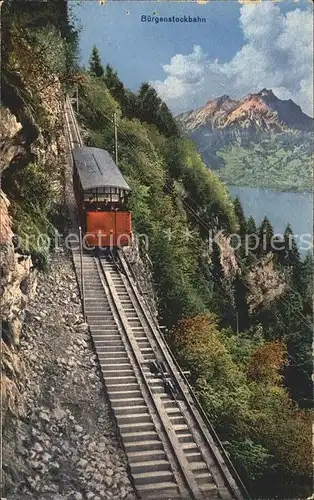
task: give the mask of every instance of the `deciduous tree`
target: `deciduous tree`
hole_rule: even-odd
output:
[[[252,379],[265,384],[275,384],[280,383],[282,379],[281,370],[288,363],[286,357],[286,349],[283,343],[279,341],[271,341],[258,348],[251,356],[248,367],[248,374]]]

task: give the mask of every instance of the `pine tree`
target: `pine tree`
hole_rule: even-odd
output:
[[[239,197],[237,196],[234,200],[234,208],[239,224],[239,233],[241,237],[245,236],[245,235],[247,231],[247,224],[246,219],[244,215],[244,213]]]
[[[291,267],[297,265],[299,265],[300,261],[300,257],[298,249],[293,233],[293,232],[291,227],[289,223],[286,227],[284,234],[285,250],[286,250],[285,261],[285,265]]]
[[[216,242],[213,242],[212,249],[211,257],[212,271],[212,275],[215,281],[219,284],[221,283],[224,277],[224,273],[223,268],[221,262],[221,254],[219,246]]]
[[[253,217],[251,216],[250,216],[246,223],[247,231],[248,234],[257,234],[257,229],[255,221]]]
[[[306,314],[312,314],[313,307],[313,303],[312,299],[314,290],[314,266],[313,255],[310,253],[308,253],[305,258],[301,265],[301,273],[300,288],[300,292],[303,298],[304,304],[304,309]]]
[[[247,227],[246,218],[245,218],[243,209],[240,201],[238,197],[236,197],[233,202],[234,207],[234,211],[236,216],[239,227],[238,234],[240,236],[241,240],[241,245],[239,249],[238,250],[239,255],[244,258],[245,252],[245,243],[246,243],[245,239],[247,232]]]
[[[159,131],[161,133],[167,137],[178,136],[179,133],[177,124],[166,104],[163,101],[157,113],[157,122],[156,124]]]
[[[313,280],[313,274],[314,264],[313,255],[309,252],[308,252],[305,258],[303,263],[303,267],[305,275],[305,277],[311,281],[312,278]]]
[[[136,118],[138,113],[138,99],[136,94],[127,89],[126,88],[124,92],[125,96],[125,116],[128,118]]]
[[[124,109],[125,103],[125,91],[124,86],[122,82],[119,78],[117,72],[113,70],[113,68],[108,64],[107,63],[106,70],[104,76],[104,80],[108,89],[113,97],[119,102],[122,108],[123,109]]]
[[[237,274],[234,281],[234,290],[235,304],[238,322],[238,325],[239,331],[244,331],[248,329],[249,325],[249,314],[248,307],[246,299],[247,293],[248,292],[247,287],[245,283],[239,274]]]
[[[104,75],[104,68],[101,62],[101,58],[99,52],[99,51],[96,46],[97,45],[94,45],[92,51],[92,52],[89,63],[89,70],[92,75],[98,77],[103,77]]]
[[[285,242],[283,236],[278,234],[273,239],[273,251],[276,258],[277,264],[284,266],[285,264],[285,256],[286,252],[285,247]]]
[[[274,235],[272,226],[270,222],[266,216],[265,216],[258,231],[259,241],[258,253],[260,256],[265,255],[270,252],[273,251],[272,240],[272,239]]]
[[[161,100],[158,96],[156,90],[150,86],[146,81],[141,85],[138,97],[139,99],[139,118],[143,121],[150,123],[156,124],[157,120],[158,113],[161,105]]]
[[[298,248],[296,242],[294,238],[292,229],[289,223],[285,229],[284,236],[285,251],[284,262],[284,266],[288,267],[290,271],[293,284],[298,290],[301,287],[302,283],[301,284],[302,279],[301,275],[302,271],[302,265]]]
[[[276,311],[277,321],[275,325],[275,334],[277,338],[282,337],[286,344],[291,361],[285,373],[286,378],[285,382],[291,392],[292,398],[296,400],[301,406],[312,406],[312,387],[311,376],[313,367],[312,362],[312,354],[311,350],[312,344],[312,335],[311,312],[307,317],[301,295],[295,288],[290,287],[281,299]],[[277,320],[281,317],[281,321]]]
[[[257,249],[255,249],[256,243],[257,233],[257,229],[256,224],[254,219],[251,215],[247,220],[246,223],[246,227],[247,241],[248,249],[247,247],[246,249],[244,245],[246,260],[247,264],[250,265],[256,262],[256,257],[255,255],[257,251]]]

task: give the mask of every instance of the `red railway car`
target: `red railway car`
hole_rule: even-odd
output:
[[[74,191],[79,213],[80,223],[83,230],[85,242],[92,247],[108,247],[112,248],[125,246],[130,244],[132,236],[131,212],[125,209],[130,188],[109,153],[102,149],[82,146],[75,148],[73,152],[74,166],[73,177]]]

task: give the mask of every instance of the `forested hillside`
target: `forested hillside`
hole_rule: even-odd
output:
[[[212,171],[207,169],[192,143],[181,135],[169,110],[148,83],[143,83],[137,93],[133,93],[124,86],[113,68],[103,66],[98,51],[94,46],[89,71],[81,71],[79,78],[79,117],[87,144],[114,151],[113,114],[117,113],[119,166],[134,191],[130,202],[136,234],[146,234],[149,244],[147,250],[152,262],[155,288],[158,299],[160,319],[168,328],[167,340],[183,366],[191,372],[191,380],[210,418],[254,496],[295,498],[311,492],[311,388],[312,286],[313,268],[310,254],[302,263],[288,225],[280,250],[274,251],[269,243],[273,234],[272,225],[266,218],[258,229],[253,219],[245,219],[239,200],[232,203],[224,186]],[[246,233],[259,235],[267,243],[246,254],[242,248],[235,251],[228,243],[228,236],[234,232],[243,242]],[[209,230],[218,235],[211,251],[208,245]]]
[[[12,0],[5,2],[2,8],[2,38],[1,111],[14,117],[20,128],[19,133],[10,137],[3,135],[4,149],[2,183],[2,188],[10,200],[10,212],[13,218],[13,228],[20,238],[20,250],[32,255],[35,264],[44,267],[49,260],[49,248],[36,244],[37,236],[43,233],[53,237],[57,220],[64,214],[63,201],[63,169],[66,156],[66,146],[63,130],[63,100],[77,67],[76,63],[78,35],[70,20],[66,0],[59,0],[49,3],[20,2]]]

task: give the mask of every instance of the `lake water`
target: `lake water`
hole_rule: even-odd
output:
[[[229,191],[233,197],[239,196],[246,217],[253,216],[258,226],[265,216],[269,219],[274,229],[274,232],[282,234],[287,224],[290,223],[300,249],[300,253],[304,256],[307,252],[308,246],[300,240],[301,234],[306,235],[312,235],[313,231],[313,195],[309,192],[281,192],[259,188],[241,187],[228,186]],[[312,236],[302,237],[305,242],[312,240]]]

